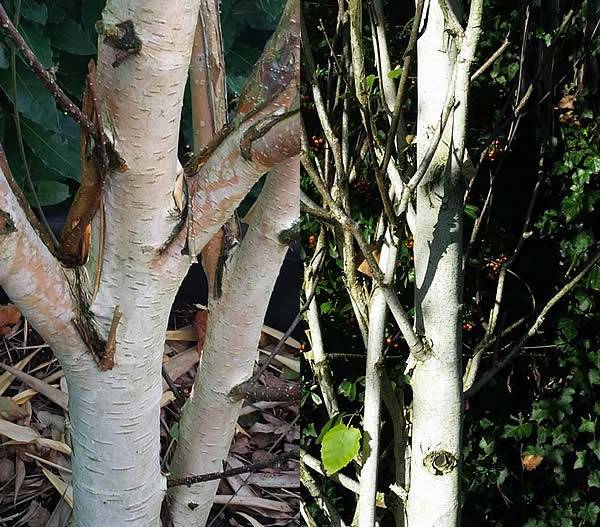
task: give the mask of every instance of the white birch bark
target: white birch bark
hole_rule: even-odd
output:
[[[299,217],[299,161],[297,157],[279,165],[269,174],[265,186],[253,211],[254,222],[250,227],[226,273],[221,297],[212,301],[202,359],[189,402],[185,405],[180,424],[180,437],[171,468],[172,474],[178,478],[186,475],[220,471],[229,450],[242,401],[231,396],[230,391],[252,376],[260,333],[270,296],[288,246],[277,239],[281,232],[292,227]],[[175,487],[170,493],[173,524],[177,527],[205,526],[219,482],[213,481],[186,487]]]
[[[104,197],[106,235],[99,292],[91,309],[106,339],[116,305],[123,315],[117,329],[115,367],[103,373],[90,360],[65,368],[70,397],[70,419],[72,424],[74,513],[76,526],[119,525],[160,525],[160,510],[164,489],[160,468],[159,403],[162,391],[160,370],[168,315],[178,286],[188,268],[188,259],[181,258],[168,275],[151,263],[155,253],[176,226],[172,194],[177,170],[177,147],[180,115],[199,3],[194,0],[179,0],[166,4],[159,0],[115,0],[108,3],[103,14],[105,28],[130,19],[142,44],[141,53],[128,57],[119,67],[112,67],[116,51],[99,38],[98,93],[106,133],[113,138],[117,149],[127,165],[126,171],[108,173]],[[92,276],[98,260],[91,258],[88,267]],[[97,216],[92,228],[98,233]]]
[[[416,330],[430,340],[432,352],[425,360],[416,363],[411,380],[413,400],[412,454],[410,472],[410,485],[407,505],[408,527],[453,527],[458,525],[459,511],[459,467],[461,452],[462,406],[461,334],[460,307],[462,292],[462,194],[460,188],[451,182],[452,161],[449,157],[450,127],[448,126],[423,182],[417,190],[417,206],[414,239],[416,282]],[[438,1],[429,2],[426,28],[418,43],[417,59],[418,79],[417,163],[421,162],[434,129],[439,122],[456,60],[456,47],[445,31],[444,19]]]
[[[417,206],[414,239],[416,282],[416,330],[430,340],[432,351],[424,360],[416,362],[411,379],[413,393],[412,454],[407,510],[408,526],[413,527],[453,527],[459,525],[462,415],[462,333],[461,329],[462,275],[462,162],[464,151],[468,102],[469,72],[479,34],[481,2],[472,2],[466,35],[459,33],[454,39],[449,35],[450,23],[446,23],[439,3],[433,0],[429,3],[426,28],[418,43],[418,130],[417,161],[421,162],[440,117],[455,68],[456,72],[456,110],[443,135],[437,151],[417,192]],[[447,9],[455,9],[457,2],[451,2]]]
[[[114,68],[115,50],[100,37],[97,93],[105,131],[126,163],[126,169],[107,174],[103,197],[106,222],[104,246],[98,247],[100,224],[98,214],[92,223],[93,245],[86,268],[79,271],[83,290],[91,290],[96,269],[101,266],[99,290],[90,308],[102,338],[106,339],[117,305],[122,315],[116,330],[115,364],[112,370],[101,372],[73,323],[78,306],[70,288],[77,271],[63,268],[40,240],[14,195],[3,154],[0,158],[0,284],[60,360],[69,388],[75,526],[158,526],[165,485],[159,463],[159,404],[161,393],[161,363],[167,320],[173,299],[193,257],[182,254],[187,228],[166,251],[159,251],[174,232],[179,221],[173,194],[178,168],[177,149],[180,113],[199,5],[198,0],[178,0],[166,3],[158,0],[114,0],[109,2],[102,17],[105,28],[130,19],[143,47]],[[193,178],[195,194],[189,196],[198,251],[233,213],[248,188],[275,163],[298,153],[298,119],[285,119],[249,145],[251,155],[243,159],[239,147],[245,131],[253,124],[260,124],[271,112],[282,113],[290,109],[296,90],[284,84],[280,96],[255,116],[218,146],[206,164],[210,177],[200,170]],[[209,201],[205,211],[198,206]],[[268,91],[272,86],[260,86]]]
[[[365,381],[365,394],[363,418],[363,463],[360,476],[360,489],[357,510],[359,527],[372,527],[375,522],[375,517],[380,439],[381,413],[381,374],[379,369],[382,361],[387,315],[387,303],[384,295],[380,288],[376,287],[373,293],[369,307],[369,324]],[[386,234],[386,241],[382,248],[380,258],[380,266],[386,277],[386,283],[390,283],[393,279],[397,260],[397,249]]]

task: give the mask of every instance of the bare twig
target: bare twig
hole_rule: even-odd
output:
[[[577,285],[586,274],[600,262],[600,251],[597,251],[590,259],[581,271],[555,294],[541,310],[534,322],[529,329],[513,347],[505,357],[497,363],[484,374],[479,381],[473,384],[472,387],[465,392],[465,397],[470,397],[474,395],[483,387],[517,355],[522,349],[525,344],[531,337],[537,333],[551,309]]]
[[[418,36],[419,28],[423,12],[424,4],[424,0],[418,0],[408,45],[404,53],[401,77],[399,83],[394,108],[394,112],[388,134],[383,160],[380,167],[381,173],[386,173],[388,165],[390,161],[395,140],[402,113],[402,108],[406,94],[410,68],[415,50]],[[401,150],[405,145],[405,138],[401,137],[402,144],[399,146]]]
[[[503,53],[510,44],[509,36],[511,32],[509,32],[502,44],[499,47],[476,71],[472,74],[470,80],[472,82],[484,73],[488,68],[492,66],[495,62]]]
[[[188,476],[180,478],[172,478],[167,480],[167,487],[171,488],[185,485],[189,487],[194,484],[199,483],[216,480],[242,474],[256,471],[265,468],[274,467],[297,456],[298,452],[293,450],[272,457],[271,459],[219,472]]]

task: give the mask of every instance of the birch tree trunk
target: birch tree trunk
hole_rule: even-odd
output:
[[[297,157],[277,166],[269,175],[253,214],[255,221],[250,227],[226,273],[222,295],[211,302],[205,343],[199,370],[195,380],[192,394],[184,409],[180,424],[180,438],[170,470],[175,477],[219,471],[230,447],[243,399],[234,396],[232,390],[251,378],[257,354],[257,347],[270,296],[287,250],[287,244],[279,240],[280,233],[293,227],[299,216],[299,161]],[[170,493],[172,518],[174,526],[205,526],[219,482],[215,480],[190,487],[178,486]]]
[[[414,237],[415,271],[416,282],[415,299],[417,332],[427,338],[431,345],[431,353],[423,359],[416,361],[411,380],[413,394],[412,451],[407,509],[408,525],[412,527],[455,526],[459,524],[463,402],[462,395],[462,327],[461,312],[463,277],[462,272],[463,243],[462,236],[463,194],[462,161],[464,157],[470,69],[479,34],[481,3],[472,1],[467,31],[463,33],[455,13],[457,3],[430,1],[425,29],[418,42],[417,61],[418,74],[417,163],[421,163],[436,128],[440,126],[442,110],[451,96],[456,98],[453,116],[444,130],[440,144],[417,192],[417,206]]]
[[[13,179],[2,151],[0,157],[0,285],[58,357],[67,379],[73,455],[74,526],[158,526],[166,484],[160,470],[159,402],[162,393],[161,366],[168,317],[177,289],[198,253],[217,232],[257,180],[274,165],[298,154],[298,119],[292,115],[297,101],[297,63],[279,63],[293,56],[284,50],[298,45],[285,31],[280,33],[249,80],[235,126],[215,142],[205,156],[188,167],[188,215],[184,216],[178,201],[176,179],[181,173],[177,153],[181,109],[200,2],[196,0],[109,0],[103,14],[98,59],[96,101],[105,133],[124,162],[120,168],[107,173],[101,196],[104,215],[96,213],[91,225],[93,245],[85,268],[64,268],[43,242],[28,207]],[[114,367],[101,371],[87,341],[73,323],[83,313],[98,332],[100,340],[112,341]],[[122,60],[116,60],[120,49],[110,44],[110,38],[126,20],[134,29],[142,47]],[[272,204],[288,201],[281,219],[273,210],[272,229],[289,222],[290,185],[299,183],[293,175],[287,179],[272,175],[271,194],[280,188],[285,194],[271,197]],[[278,269],[284,248],[273,255]],[[253,238],[259,237],[262,224],[255,226]],[[230,301],[244,306],[244,295]],[[96,275],[99,279],[97,294],[93,293]],[[238,292],[233,283],[228,296]],[[269,294],[263,289],[265,309]],[[276,68],[280,75],[268,77]]]

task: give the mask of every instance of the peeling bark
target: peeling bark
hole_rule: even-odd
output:
[[[171,468],[174,477],[220,470],[229,450],[238,417],[243,401],[232,395],[234,389],[252,376],[260,333],[270,296],[288,247],[279,241],[279,233],[292,227],[299,215],[299,166],[297,157],[276,167],[269,175],[253,213],[255,219],[236,253],[231,267],[227,268],[222,295],[211,304],[202,360],[190,400],[184,409],[180,424],[180,437]],[[170,494],[172,501],[172,519],[175,526],[205,526],[219,481],[212,481],[189,487],[176,487]]]

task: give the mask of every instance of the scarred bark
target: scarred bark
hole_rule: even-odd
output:
[[[105,134],[113,143],[127,166],[107,174],[103,194],[105,214],[105,237],[100,236],[101,221],[97,214],[92,221],[92,245],[85,269],[65,270],[42,242],[19,205],[6,177],[6,164],[0,164],[0,284],[57,355],[68,383],[73,453],[74,522],[76,526],[108,525],[115,526],[158,525],[164,487],[159,462],[159,404],[161,393],[161,362],[168,316],[177,289],[196,255],[235,209],[249,188],[275,164],[298,152],[298,116],[289,116],[257,135],[250,134],[246,150],[241,150],[249,131],[269,120],[267,116],[294,109],[296,78],[287,76],[269,82],[260,76],[277,57],[266,56],[250,82],[264,81],[253,93],[273,95],[238,127],[226,133],[200,168],[190,175],[190,214],[186,220],[193,222],[194,247],[184,252],[187,231],[174,198],[178,168],[177,147],[180,116],[199,4],[197,0],[166,2],[159,0],[109,0],[103,16],[97,75],[98,102]],[[116,328],[115,367],[103,373],[72,322],[91,296],[92,279],[98,272],[100,279],[98,292],[88,309],[101,338],[106,340],[116,308],[123,314]],[[142,47],[125,57],[110,42],[110,29],[129,19]],[[280,45],[298,46],[288,33],[279,33]]]
[[[254,220],[234,257],[233,263],[227,269],[221,298],[212,300],[202,359],[190,400],[184,409],[180,424],[180,435],[171,470],[174,477],[220,470],[228,452],[243,401],[232,395],[232,390],[252,376],[260,333],[270,296],[288,245],[279,240],[279,234],[292,227],[299,214],[299,161],[297,157],[280,164],[269,174],[253,215]],[[172,501],[172,519],[175,526],[205,526],[219,481],[212,481],[188,487],[184,486],[174,488],[170,494]]]
[[[445,127],[438,147],[417,190],[417,206],[414,236],[415,266],[415,307],[417,331],[428,339],[431,345],[431,354],[415,362],[410,384],[413,394],[412,444],[407,513],[408,527],[452,527],[459,525],[463,398],[462,393],[462,318],[461,311],[463,280],[462,262],[463,256],[462,222],[463,218],[463,162],[465,145],[470,69],[478,39],[481,14],[481,1],[472,1],[470,8],[469,22],[466,32],[461,28],[453,11],[460,2],[431,2],[428,9],[427,24],[418,43],[418,128],[417,163],[421,165],[442,118],[446,101],[456,99],[452,117]]]

